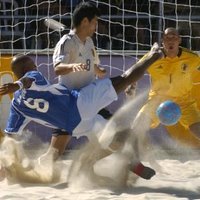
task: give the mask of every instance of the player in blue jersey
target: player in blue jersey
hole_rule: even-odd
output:
[[[117,94],[123,90],[132,83],[137,81],[144,73],[149,66],[160,57],[160,52],[154,49],[150,55],[141,62],[139,62],[134,65],[126,72],[123,75],[108,79],[98,80],[79,90],[69,90],[65,87],[59,84],[51,85],[39,71],[38,72],[35,64],[31,58],[25,55],[18,55],[13,58],[11,65],[12,70],[18,79],[18,81],[0,86],[0,95],[4,95],[12,92],[14,95],[7,124],[5,131],[8,135],[16,135],[31,121],[35,121],[45,126],[63,129],[69,134],[64,137],[58,137],[54,144],[50,144],[57,150],[58,154],[61,154],[74,130],[83,123],[83,124],[88,121],[92,121],[96,116],[99,110],[110,104],[113,101],[117,99]],[[140,163],[131,170],[140,176],[146,179],[150,178],[155,174],[154,170],[144,166]]]

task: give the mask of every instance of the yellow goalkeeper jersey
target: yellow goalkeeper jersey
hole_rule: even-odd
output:
[[[173,100],[180,104],[185,104],[190,103],[194,100],[191,93],[193,86],[200,84],[200,57],[195,53],[184,48],[180,47],[178,55],[174,58],[164,57],[160,59],[151,65],[148,71],[151,76],[151,90],[149,94],[150,100],[154,95],[163,96],[165,100],[165,98],[169,97],[169,99]]]
[[[200,86],[200,57],[195,53],[181,47],[178,54],[175,58],[164,57],[158,60],[149,67],[148,71],[151,77],[151,89],[149,93],[149,99],[139,112],[149,115],[152,121],[151,126],[152,128],[158,126],[159,122],[155,112],[158,105],[162,102],[166,100],[170,100],[174,101],[180,105],[182,114],[179,122],[186,127],[190,125],[195,123],[200,122],[200,113],[198,107],[200,108],[200,94],[199,90]],[[145,55],[141,60],[147,56]]]

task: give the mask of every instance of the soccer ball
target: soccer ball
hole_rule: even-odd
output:
[[[166,101],[161,103],[158,107],[156,111],[156,114],[159,119],[161,124],[168,126],[169,126],[173,125],[177,123],[181,116],[181,110],[178,104],[172,101],[168,100]]]

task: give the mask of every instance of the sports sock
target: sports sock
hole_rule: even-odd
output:
[[[149,167],[144,166],[140,161],[138,164],[134,165],[133,169],[131,171],[141,177],[148,180],[150,179],[156,174],[155,170],[154,170]]]

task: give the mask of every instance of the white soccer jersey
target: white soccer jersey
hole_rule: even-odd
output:
[[[87,71],[76,72],[72,72],[68,74],[59,76],[59,83],[66,85],[69,89],[78,89],[83,87],[95,80],[95,77],[94,64],[99,64],[99,59],[96,52],[93,41],[90,37],[87,38],[84,44],[83,43],[74,32],[71,31],[68,35],[64,35],[57,44],[54,51],[53,58],[53,63],[54,67],[60,63],[70,64],[71,63],[82,63],[87,65]]]

